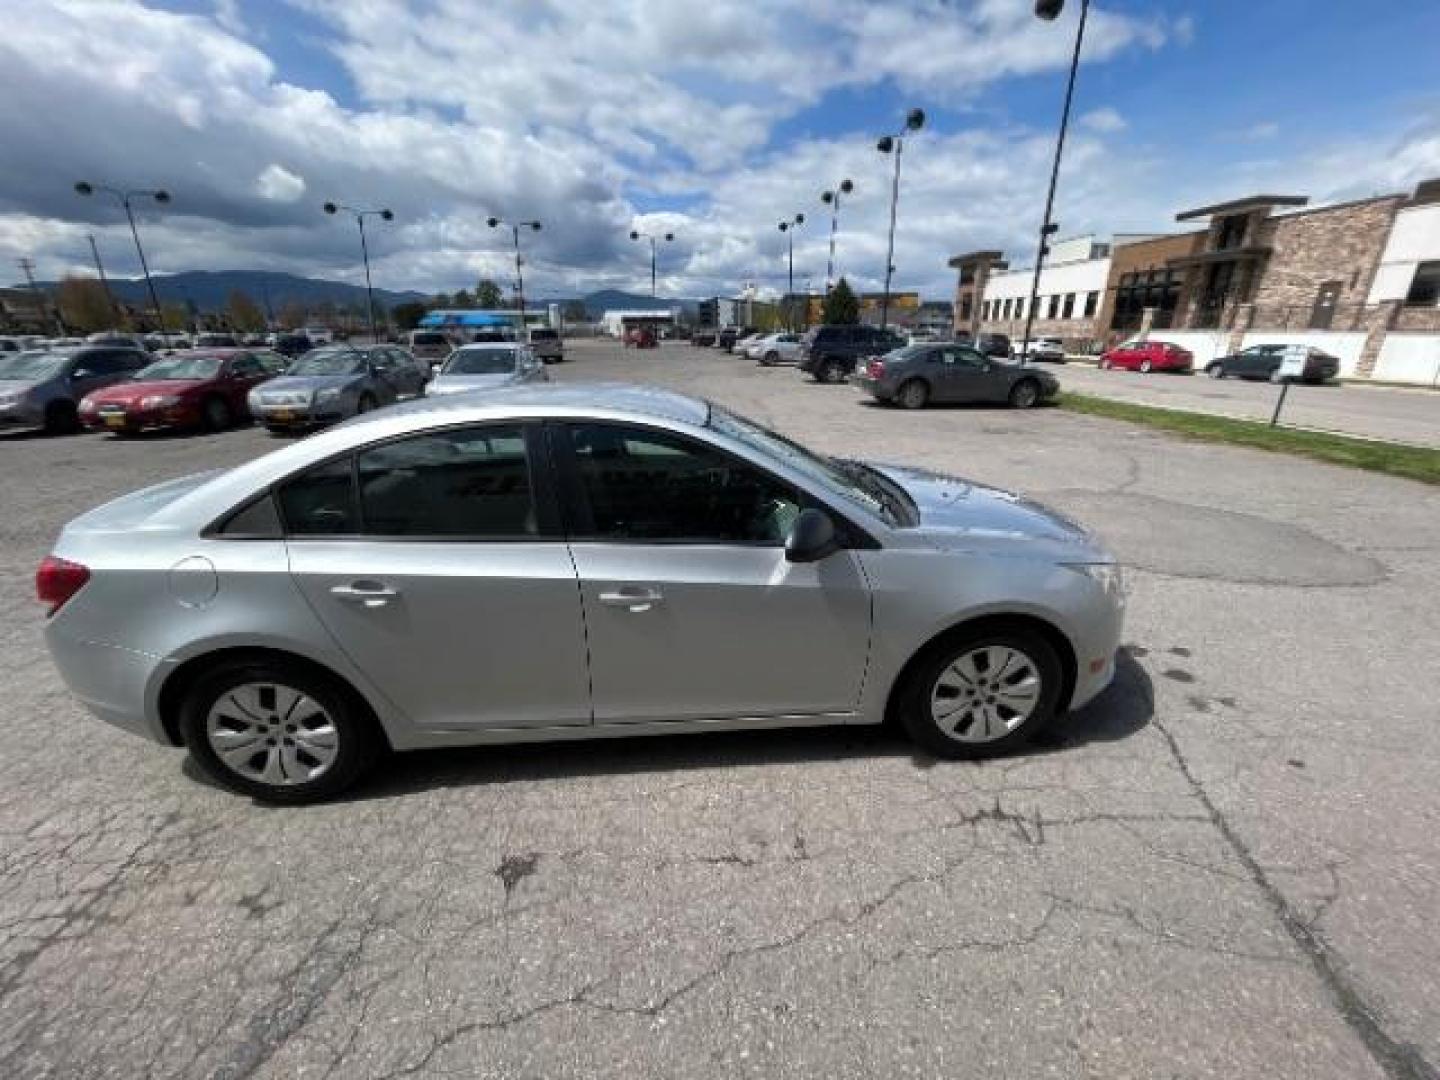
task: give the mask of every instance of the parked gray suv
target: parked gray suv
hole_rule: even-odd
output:
[[[138,349],[103,345],[51,351],[28,351],[0,356],[0,430],[42,427],[49,433],[79,431],[78,404],[87,394],[126,379],[153,359],[148,353]]]

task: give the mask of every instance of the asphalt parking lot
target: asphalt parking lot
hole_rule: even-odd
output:
[[[857,392],[682,344],[643,352],[574,342],[557,378],[644,378],[714,397],[827,451],[929,465],[1038,496],[1098,530],[1130,567],[1129,642],[1116,686],[1026,754],[987,764],[934,762],[886,731],[831,730],[440,752],[402,757],[350,799],[307,810],[272,810],[207,786],[172,752],[96,723],[67,698],[43,651],[30,576],[62,522],[104,498],[174,475],[244,461],[275,444],[254,429],[208,437],[0,437],[0,694],[9,704],[0,774],[0,1077],[761,1076],[1432,1077],[1440,1063],[1440,785],[1440,604],[1440,492],[1416,484],[1253,451],[1204,445],[1054,409],[897,411],[868,406]]]
[[[1327,385],[1291,385],[1280,417],[1284,424],[1421,446],[1440,447],[1440,392],[1423,389],[1336,383]],[[1262,381],[1209,379],[1202,373],[1186,376],[1157,373],[1145,375],[1121,370],[1103,371],[1082,362],[1043,366],[1062,375],[1069,389],[1140,404],[1197,411],[1240,418],[1268,420],[1272,415],[1281,387]]]

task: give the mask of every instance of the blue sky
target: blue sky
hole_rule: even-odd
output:
[[[35,258],[46,276],[85,266],[87,232],[94,232],[119,274],[132,270],[116,210],[69,196],[72,175],[173,188],[174,206],[144,223],[161,270],[257,267],[356,279],[354,242],[316,209],[326,197],[394,206],[396,223],[375,239],[378,282],[393,288],[452,289],[487,274],[508,281],[503,236],[483,226],[487,214],[544,218],[529,276],[552,295],[600,286],[648,287],[648,259],[626,238],[631,227],[677,234],[662,256],[662,289],[687,296],[784,287],[780,219],[802,210],[812,221],[796,238],[801,279],[822,276],[826,219],[817,194],[845,174],[858,190],[842,214],[840,268],[864,288],[876,285],[883,264],[889,164],[872,145],[914,105],[927,110],[927,129],[907,143],[896,261],[898,284],[941,297],[949,291],[948,253],[997,245],[1023,263],[1037,224],[1078,3],[1055,25],[1034,20],[1028,0],[774,0],[770,2],[621,0],[585,5],[539,0],[453,0],[33,0],[26,21],[0,41],[0,59],[15,89],[0,102],[0,136],[13,162],[0,177],[0,253]],[[1110,1],[1094,5],[1058,208],[1063,233],[1164,230],[1181,208],[1259,189],[1301,192],[1321,201],[1405,188],[1440,171],[1440,3],[1255,0]]]

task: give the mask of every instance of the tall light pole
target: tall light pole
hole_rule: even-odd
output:
[[[132,200],[138,198],[149,198],[161,205],[169,204],[171,197],[165,189],[145,190],[124,190],[105,185],[81,181],[74,184],[74,189],[79,195],[88,197],[100,192],[114,196],[124,207],[142,268],[157,322],[157,330],[164,332],[163,316],[138,233],[132,207]]]
[[[1029,360],[1029,348],[1038,298],[1038,287],[1050,237],[1058,228],[1052,221],[1053,206],[1072,102],[1075,83],[1089,8],[1091,0],[1081,0],[1081,9],[1053,160],[1043,218],[1039,238],[1020,356],[1020,364],[1027,364]],[[1045,21],[1053,21],[1062,13],[1065,0],[1035,0],[1035,15]]]
[[[789,298],[789,307],[793,307],[794,301],[794,230],[805,223],[805,217],[803,213],[797,212],[792,219],[779,222],[778,229],[787,236],[788,248],[787,298]],[[793,330],[793,321],[790,317],[790,311],[787,307],[787,325]],[[807,318],[808,316],[808,301],[807,303]]]
[[[831,206],[832,214],[825,290],[827,295],[833,286],[836,237],[841,196],[852,194],[854,185],[852,181],[846,177],[835,188],[821,192],[821,202]]]
[[[651,251],[650,270],[652,299],[656,296],[656,278],[657,240],[671,243],[674,239],[674,234],[670,232],[665,233],[660,237],[632,229],[629,235],[632,241],[637,241],[646,238],[649,242]]]
[[[502,219],[492,216],[487,219],[488,227],[495,228],[509,224],[512,230],[515,258],[517,295],[521,317],[520,331],[525,331],[526,312],[523,283],[523,262],[520,241],[520,231],[523,226],[534,232],[539,232],[543,224],[538,220],[521,221],[517,223],[508,223]]]
[[[342,210],[355,216],[359,232],[366,280],[368,321],[372,343],[378,342],[371,275],[368,259],[368,247],[365,233],[364,220],[366,216],[376,216],[387,222],[393,220],[393,212],[388,209],[359,208],[327,201],[322,208],[328,214],[333,215]]]
[[[914,108],[907,113],[905,126],[900,134],[882,136],[877,143],[877,151],[885,154],[894,153],[894,167],[890,213],[889,234],[882,301],[881,329],[888,327],[888,313],[892,276],[894,269],[893,262],[900,175],[903,150],[903,137],[906,132],[919,131],[924,125],[925,115],[922,109]]]
[[[95,239],[93,234],[87,234],[87,237],[99,278],[107,298],[108,303],[118,322],[120,314],[119,308],[108,282]],[[162,333],[166,330],[162,323],[159,329]]]

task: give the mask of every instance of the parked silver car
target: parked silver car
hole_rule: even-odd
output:
[[[764,366],[771,366],[782,363],[798,363],[801,340],[801,336],[796,333],[783,332],[767,335],[757,339],[750,339],[750,343],[744,348],[744,355]]]
[[[51,434],[80,430],[78,404],[87,394],[122,381],[154,359],[146,352],[136,349],[108,346],[86,346],[52,351],[34,350],[0,355],[0,430],[27,427],[42,427]]]
[[[403,349],[387,345],[358,346],[345,344],[320,347],[297,359],[283,376],[267,381],[247,396],[251,414],[273,432],[323,426],[422,393],[429,374]]]
[[[543,364],[527,345],[488,343],[463,346],[451,353],[427,388],[427,395],[436,396],[478,390],[491,390],[528,383],[549,381],[549,375]]]
[[[1054,717],[1093,698],[1111,681],[1124,613],[1120,572],[1111,555],[1084,529],[1020,497],[926,470],[826,458],[718,406],[661,389],[600,383],[525,387],[407,404],[337,427],[230,470],[172,481],[113,501],[69,523],[36,575],[48,647],[67,685],[99,718],[166,745],[185,745],[205,772],[232,788],[263,799],[297,803],[333,794],[355,781],[387,749],[836,724],[877,724],[891,714],[929,751],[954,758],[994,754],[1020,745]]]

